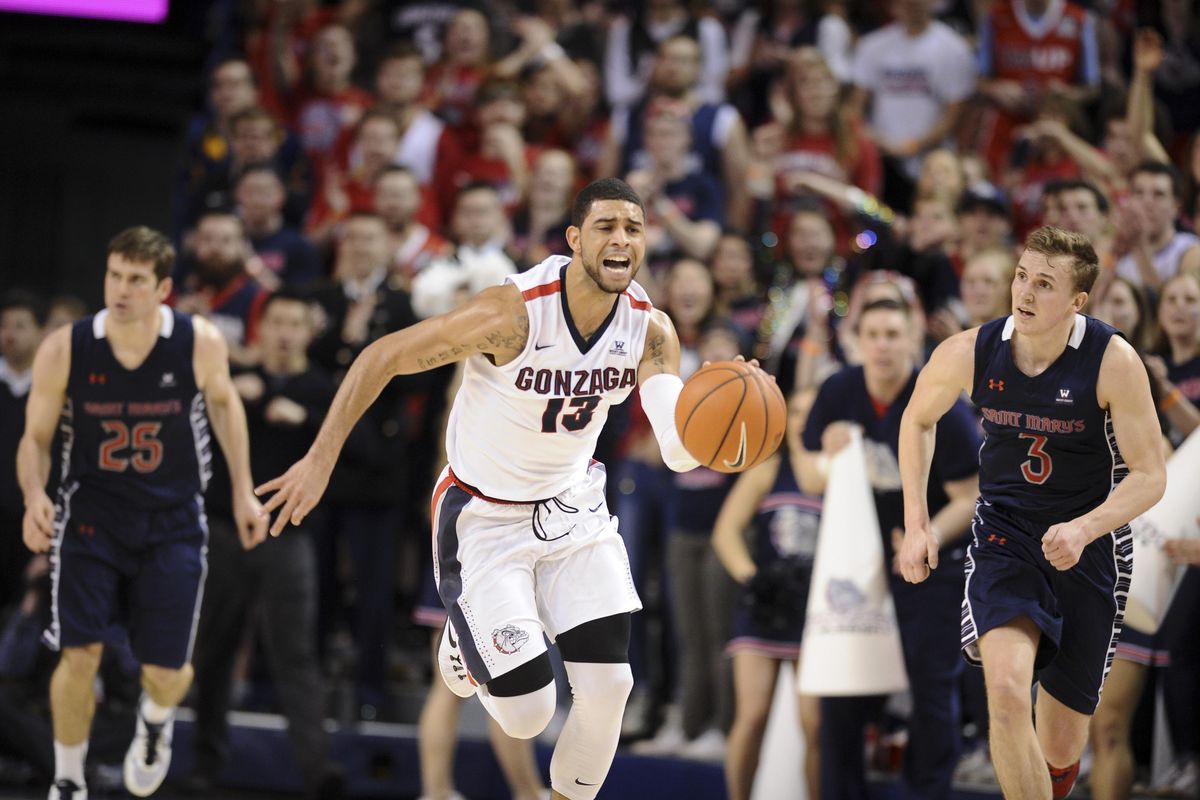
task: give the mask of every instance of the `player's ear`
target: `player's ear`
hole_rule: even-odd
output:
[[[578,254],[580,251],[580,243],[581,231],[579,227],[572,225],[566,229],[565,235],[567,242],[572,252]]]
[[[171,277],[166,277],[161,280],[156,288],[156,292],[160,303],[164,303],[171,294],[173,289],[173,283]]]
[[[1073,302],[1077,313],[1082,311],[1082,310],[1087,304],[1089,297],[1089,293],[1085,292],[1077,292]]]

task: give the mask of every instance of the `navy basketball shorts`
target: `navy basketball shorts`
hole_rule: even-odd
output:
[[[178,669],[190,661],[207,567],[207,529],[202,498],[167,510],[151,511],[115,510],[84,499],[69,486],[60,492],[51,554],[52,574],[52,620],[42,639],[52,649],[100,643],[118,646],[127,639],[136,658],[143,664]]]
[[[1132,574],[1132,537],[1127,525],[1087,545],[1077,565],[1063,572],[1054,568],[1042,553],[1041,538],[1050,525],[1024,520],[981,501],[972,524],[973,541],[968,551],[962,618],[962,648],[968,662],[981,665],[977,640],[989,631],[1023,616],[1032,620],[1042,632],[1034,665],[1041,688],[1072,709],[1087,715],[1094,713],[1121,634],[1126,599]]]

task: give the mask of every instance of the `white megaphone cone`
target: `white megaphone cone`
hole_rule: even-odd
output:
[[[821,696],[847,696],[881,694],[905,691],[908,686],[896,616],[889,589],[884,553],[872,490],[868,478],[861,432],[853,427],[850,444],[832,459],[827,483],[801,649],[799,692]]]

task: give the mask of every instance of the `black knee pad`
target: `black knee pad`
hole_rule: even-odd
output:
[[[631,614],[626,612],[589,621],[560,634],[557,638],[556,643],[565,661],[599,663],[627,663],[631,624]]]
[[[486,687],[488,692],[495,697],[516,697],[534,692],[553,682],[553,673],[548,652],[543,652],[534,659],[487,682]]]

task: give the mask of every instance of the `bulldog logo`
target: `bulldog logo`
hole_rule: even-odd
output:
[[[508,624],[503,627],[492,631],[493,644],[498,651],[507,655],[517,652],[529,639],[528,633],[512,624]]]

